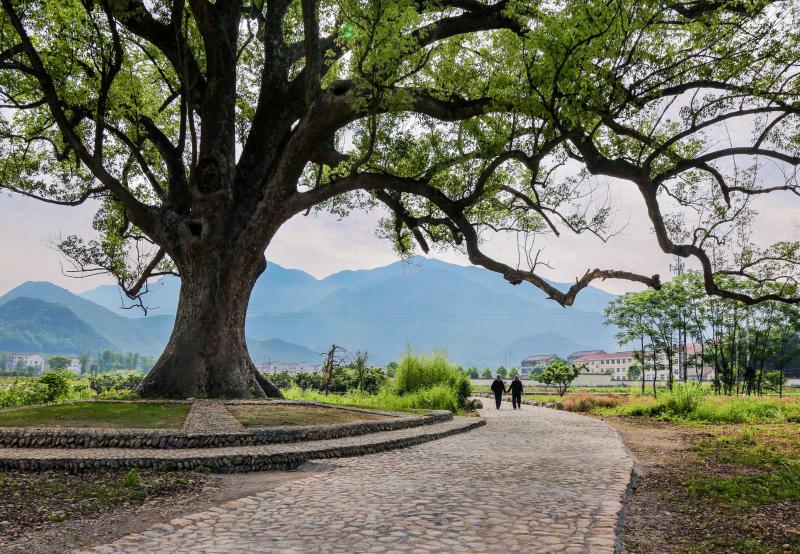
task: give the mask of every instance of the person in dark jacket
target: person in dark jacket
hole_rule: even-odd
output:
[[[509,389],[512,394],[512,405],[514,409],[521,408],[521,401],[523,390],[523,386],[519,376],[515,376],[511,384],[510,383]]]
[[[491,389],[495,396],[496,408],[500,409],[501,404],[502,400],[502,396],[506,391],[505,385],[500,375],[498,374],[492,384]]]

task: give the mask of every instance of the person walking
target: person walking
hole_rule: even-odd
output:
[[[523,390],[523,385],[519,377],[520,376],[515,376],[512,382],[509,387],[512,395],[512,405],[514,409],[521,408],[521,401]]]
[[[504,383],[500,375],[498,374],[492,384],[491,389],[494,394],[495,398],[496,407],[499,411],[502,401],[502,395],[506,392],[506,388]]]

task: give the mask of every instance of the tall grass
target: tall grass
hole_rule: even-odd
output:
[[[345,394],[327,394],[311,391],[304,391],[296,387],[283,391],[287,398],[311,400],[332,404],[391,410],[448,410],[454,412],[461,411],[472,392],[470,380],[467,376],[459,372],[454,364],[450,363],[445,354],[441,352],[434,352],[430,354],[414,354],[406,352],[400,362],[396,372],[394,381],[382,387],[377,394],[368,395],[352,389]]]
[[[615,407],[599,408],[594,411],[603,415],[617,415],[654,417],[666,420],[681,420],[712,423],[767,423],[800,422],[800,401],[795,398],[780,399],[772,397],[727,397],[707,395],[708,390],[696,384],[677,384],[671,393],[665,392],[656,399],[651,396],[630,396],[628,401]]]
[[[439,384],[416,392],[403,395],[396,394],[387,386],[374,395],[370,395],[352,391],[345,394],[330,394],[309,390],[303,390],[295,386],[282,392],[287,399],[294,400],[307,400],[336,405],[395,411],[439,410],[448,410],[455,413],[461,409],[453,390],[446,385]]]
[[[440,351],[435,351],[429,354],[416,354],[406,351],[400,361],[395,374],[394,388],[398,394],[403,395],[436,385],[446,383],[458,373],[455,365],[451,364],[446,355]]]

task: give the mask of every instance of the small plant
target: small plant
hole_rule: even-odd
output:
[[[123,486],[130,488],[138,488],[141,484],[141,480],[139,475],[136,469],[132,469],[127,472],[123,478]]]

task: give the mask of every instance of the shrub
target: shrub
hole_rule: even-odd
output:
[[[13,381],[0,390],[0,407],[4,408],[9,407],[16,407],[37,404],[46,403],[50,393],[49,387],[35,378],[31,379],[21,378]]]
[[[46,403],[53,402],[57,400],[65,398],[70,393],[70,385],[71,373],[64,371],[47,371],[37,380],[45,386],[45,396],[43,402]]]
[[[144,375],[104,375],[100,376],[91,377],[89,387],[99,395],[112,391],[135,391],[144,379]]]
[[[139,398],[139,396],[136,390],[126,389],[112,389],[103,392],[97,395],[96,398],[106,400],[135,400]]]
[[[457,406],[461,407],[465,406],[467,401],[472,393],[472,385],[470,379],[464,374],[460,373],[451,377],[448,382],[448,386],[455,394]]]
[[[291,388],[295,383],[294,378],[286,371],[280,371],[282,372],[267,373],[263,373],[264,378],[280,389],[283,390]]]

